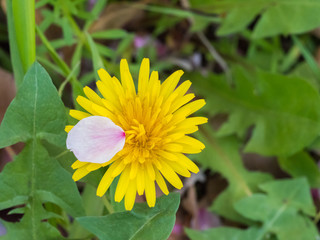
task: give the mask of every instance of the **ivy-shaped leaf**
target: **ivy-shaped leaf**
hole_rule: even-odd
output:
[[[200,232],[192,230],[186,230],[192,240],[205,240],[214,239],[225,240],[229,239],[236,240],[262,240],[266,239],[289,240],[314,240],[319,238],[318,230],[308,216],[314,216],[315,212],[307,181],[304,179],[295,179],[291,180],[280,180],[269,182],[260,186],[260,187],[266,194],[254,194],[236,203],[236,208],[239,213],[252,220],[257,221],[262,225],[253,226],[246,230],[242,230],[233,228],[216,228]]]
[[[52,216],[45,211],[42,207],[40,202],[35,202],[35,207],[27,205],[26,210],[24,216],[21,221],[17,223],[13,223],[7,222],[2,221],[6,229],[7,234],[0,237],[1,240],[10,240],[15,239],[19,240],[25,239],[36,240],[34,239],[40,240],[44,239],[53,240],[57,240],[64,239],[60,234],[59,230],[53,227],[46,221],[41,222],[43,223],[33,223],[34,220],[38,221],[40,219],[47,220],[54,216]]]
[[[306,177],[311,187],[318,188],[320,187],[320,173],[319,168],[314,159],[306,152],[302,151],[290,157],[280,157],[279,159],[279,163],[281,168],[292,176],[295,177]]]
[[[251,137],[244,150],[248,152],[254,152],[264,155],[269,155],[286,156],[291,155],[299,151],[309,144],[319,135],[320,129],[320,98],[318,93],[309,83],[302,79],[294,77],[288,77],[280,75],[267,73],[260,71],[256,74],[250,71],[250,75],[242,69],[236,68],[233,73],[235,83],[235,87],[230,87],[224,78],[216,75],[210,75],[205,79],[196,75],[192,75],[193,79],[199,79],[193,83],[197,87],[194,89],[206,97],[207,101],[206,109],[213,115],[220,113],[229,113],[228,121],[219,129],[218,136],[226,136],[236,133],[242,137],[250,126],[254,126]]]
[[[188,236],[189,236],[191,240],[211,240],[215,239],[220,240],[256,240],[258,239],[251,238],[255,233],[257,230],[257,228],[251,228],[247,230],[242,230],[234,228],[228,227],[221,227],[217,228],[214,228],[203,231],[198,231],[190,229],[186,229],[186,232]],[[268,240],[275,240],[277,239],[272,238],[268,238]]]
[[[308,183],[303,177],[299,179],[283,180],[278,180],[261,185],[260,188],[267,194],[255,194],[252,196],[241,200],[236,204],[236,208],[239,213],[248,218],[262,223],[262,227],[249,239],[261,239],[269,233],[275,234],[279,240],[302,240],[314,240],[318,235],[317,229],[308,216],[314,216],[316,210],[313,204]]]
[[[237,202],[240,198],[251,196],[257,189],[259,184],[271,180],[271,176],[265,173],[248,171],[244,166],[239,152],[240,146],[240,141],[234,136],[229,137],[217,138],[212,129],[207,124],[197,136],[206,146],[202,153],[198,154],[196,158],[199,163],[204,167],[209,168],[220,173],[228,180],[229,184],[226,190],[221,194],[218,197],[214,202],[211,209],[220,215],[233,220],[241,222],[249,222],[234,210],[234,203]]]
[[[54,217],[54,216],[44,209],[42,203],[51,202],[61,207],[75,217],[84,215],[81,198],[76,186],[68,172],[62,168],[58,161],[50,157],[47,150],[42,143],[45,141],[59,146],[64,145],[65,137],[64,128],[66,120],[66,116],[64,106],[48,74],[38,63],[34,63],[27,73],[22,84],[19,89],[17,95],[10,105],[6,113],[0,128],[0,148],[22,141],[26,143],[22,152],[17,156],[13,162],[8,163],[0,174],[0,187],[1,191],[0,200],[0,209],[3,209],[24,204],[25,213],[22,219],[19,223],[4,223],[9,231],[5,237],[6,239],[58,239],[57,234],[58,230],[53,228],[48,222],[42,221]],[[27,236],[24,238],[19,238],[19,234]]]
[[[119,212],[100,217],[82,217],[75,219],[85,228],[97,236],[100,240],[113,240],[117,239],[136,240],[167,240],[173,228],[175,221],[175,215],[180,202],[180,195],[176,193],[172,193],[167,196],[163,196],[157,199],[156,207],[149,208],[146,203],[135,204],[133,211]]]
[[[246,28],[260,13],[261,16],[254,28],[253,35],[254,38],[260,38],[273,36],[281,34],[294,34],[306,32],[316,28],[320,25],[319,13],[320,9],[320,2],[317,0],[267,0],[247,1],[245,2],[237,0],[231,1],[221,1],[215,5],[220,6],[227,12],[227,15],[218,31],[218,35],[225,35],[237,32]]]

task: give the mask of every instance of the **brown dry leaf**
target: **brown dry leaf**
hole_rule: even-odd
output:
[[[0,5],[1,3],[1,8],[2,8],[4,13],[6,14],[6,0],[1,0]]]
[[[4,114],[7,108],[14,97],[16,92],[15,84],[14,82],[13,75],[10,73],[0,68],[0,122],[1,122],[4,116]]]
[[[320,47],[318,47],[316,51],[315,59],[318,64],[319,67],[320,65]]]
[[[265,157],[257,154],[251,153],[243,153],[242,156],[243,161],[246,168],[251,171],[256,171],[265,172],[270,174],[277,178],[282,178],[287,176],[287,174],[282,171],[275,157]]]
[[[0,68],[0,124],[4,116],[6,110],[13,98],[14,98],[16,91],[14,80],[12,74]],[[14,154],[15,154],[13,149],[10,147],[8,147],[4,149],[0,149],[0,170],[2,169],[5,164],[11,160],[12,160]]]
[[[134,24],[138,22],[142,19],[144,15],[144,11],[143,10],[136,7],[135,8],[135,4],[121,3],[112,3],[107,6],[101,14],[100,18],[95,21],[92,25],[89,30],[89,32],[95,32],[107,29],[120,28],[120,29],[124,27],[126,25],[130,23],[130,24]]]
[[[317,28],[310,32],[313,34],[313,35],[319,39],[320,39],[320,28],[319,27]]]

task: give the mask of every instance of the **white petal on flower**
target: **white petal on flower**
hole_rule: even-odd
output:
[[[123,149],[125,142],[125,133],[122,128],[114,124],[109,118],[100,116],[91,116],[81,120],[72,128],[68,134],[67,139],[67,148],[71,150],[80,162],[84,162],[99,163],[103,163],[107,162],[113,158],[116,153]]]

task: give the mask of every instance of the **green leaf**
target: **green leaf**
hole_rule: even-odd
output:
[[[91,19],[87,19],[87,20],[84,25],[84,28],[82,28],[86,31],[88,30],[94,21],[94,20],[98,19],[102,11],[104,10],[107,3],[107,0],[97,0],[91,11],[93,18]]]
[[[63,41],[65,45],[70,46],[73,44],[72,28],[69,23],[67,18],[65,17],[61,19],[61,25],[63,33]]]
[[[50,143],[59,146],[64,145],[65,137],[64,128],[66,120],[65,108],[49,76],[39,63],[34,63],[27,73],[21,86],[18,91],[16,96],[8,108],[0,128],[0,143],[1,147],[7,146],[20,141],[25,142],[25,146],[22,152],[17,156],[13,162],[8,163],[0,174],[0,188],[2,193],[0,196],[0,209],[4,209],[24,204],[26,205],[26,210],[21,222],[14,224],[6,223],[8,233],[5,239],[60,239],[56,234],[60,232],[49,224],[43,221],[55,216],[44,209],[43,204],[47,202],[53,203],[61,207],[74,217],[83,216],[84,212],[80,195],[75,183],[71,178],[71,174],[61,167],[60,163],[49,156],[48,150],[44,147],[43,143]]]
[[[254,28],[253,37],[256,38],[260,38],[274,36],[280,34],[296,34],[305,32],[316,28],[320,25],[320,20],[318,16],[320,9],[320,2],[316,0],[290,0],[292,1],[284,0],[269,0],[247,1],[245,2],[237,0],[229,1],[225,0],[218,3],[215,5],[221,5],[225,4],[223,9],[227,11],[227,16],[218,32],[219,35],[225,35],[243,30],[247,26],[261,13],[261,16]]]
[[[14,73],[14,75],[17,86],[19,86],[22,82],[24,74],[23,64],[20,55],[18,47],[17,38],[14,25],[13,11],[12,6],[12,1],[8,0],[6,0],[7,11],[7,15],[8,29],[9,37],[10,55]]]
[[[20,222],[16,223],[12,223],[3,221],[0,222],[5,226],[6,230],[6,235],[0,237],[1,240],[24,239],[40,240],[44,239],[49,240],[57,240],[64,239],[60,234],[58,230],[54,228],[46,221],[40,222],[35,225],[33,222],[34,218],[41,219],[41,216],[35,216],[31,211],[30,207],[26,212],[25,215]],[[39,208],[42,207],[38,205]],[[36,213],[40,212],[38,210]],[[41,211],[44,211],[42,208]]]
[[[21,62],[23,67],[24,73],[26,73],[30,66],[34,63],[36,54],[35,29],[35,0],[31,0],[27,1],[23,0],[12,0],[12,8],[14,28],[17,46],[19,53]]]
[[[280,167],[285,171],[288,172],[291,176],[296,177],[306,177],[311,187],[318,188],[320,187],[320,173],[319,168],[315,161],[308,153],[304,152],[300,152],[290,157],[284,158],[286,157],[280,157],[279,160]]]
[[[86,216],[101,216],[103,215],[104,207],[102,200],[102,198],[97,196],[96,193],[96,187],[91,186],[90,184],[86,184],[81,195],[83,200],[84,206],[85,206]],[[83,226],[82,227],[78,221],[74,221],[69,229],[69,238],[74,239],[83,239],[86,235],[88,238],[91,233],[89,233]]]
[[[40,64],[35,63],[30,69],[26,75],[22,84],[23,88],[17,95],[8,108],[6,114],[0,127],[0,148],[14,144],[18,142],[26,142],[26,141],[39,138],[60,146],[65,146],[65,142],[66,134],[63,130],[65,126],[65,122],[66,116],[63,104],[58,95],[54,86],[51,81],[50,77],[46,71],[42,68]]]
[[[257,231],[255,228],[251,228],[247,230],[246,231],[234,228],[228,227],[220,227],[218,228],[214,228],[203,231],[198,231],[190,229],[186,229],[186,230],[187,235],[192,239],[190,240],[211,240],[215,239],[220,240],[258,240],[250,237]]]
[[[187,10],[169,7],[162,6],[148,5],[137,4],[136,7],[137,7],[150,11],[162,14],[176,16],[174,17],[187,18],[191,18],[195,17],[196,18],[200,18],[207,19],[207,21],[216,22],[220,21],[219,20],[217,17],[208,15],[209,16],[197,14],[196,12],[189,11]]]
[[[91,36],[87,33],[86,34],[87,40],[90,47],[91,55],[92,53],[93,68],[96,74],[97,79],[98,77],[97,71],[99,70],[99,69],[104,67],[103,61],[96,45]]]
[[[291,155],[299,151],[309,144],[319,135],[320,127],[320,100],[318,92],[307,82],[300,78],[267,73],[260,71],[256,74],[237,68],[233,74],[235,82],[235,87],[231,88],[223,77],[212,75],[205,79],[198,75],[189,76],[199,81],[194,81],[195,89],[207,98],[208,102],[206,108],[213,116],[219,113],[228,113],[229,115],[227,122],[223,124],[218,133],[219,136],[227,136],[235,133],[241,136],[245,134],[248,127],[254,126],[251,137],[244,151],[258,153],[262,155],[269,155],[286,156]]]
[[[320,85],[317,76],[309,65],[308,63],[304,62],[301,63],[296,65],[296,66],[290,73],[290,75],[305,79],[307,81],[312,85],[313,85],[315,89],[320,89]]]
[[[300,239],[309,240],[315,239],[318,234],[316,227],[306,215],[314,216],[316,210],[313,204],[308,184],[306,179],[300,178],[301,179],[285,180],[280,180],[274,181],[261,185],[260,188],[267,194],[254,194],[253,196],[240,200],[236,205],[237,211],[246,217],[262,223],[262,227],[249,239],[263,239],[269,233],[276,233],[278,240],[302,240]]]
[[[84,227],[96,235],[99,239],[108,240],[120,239],[141,240],[167,240],[173,228],[175,221],[175,216],[180,200],[180,195],[176,193],[172,193],[167,196],[163,196],[157,199],[157,202],[154,208],[149,208],[146,203],[136,204],[135,205],[132,211],[116,213],[101,217],[83,217],[75,219]]]
[[[264,3],[260,1],[256,1],[252,4],[244,3],[245,5],[242,4],[240,8],[238,5],[238,2],[234,1],[234,8],[230,9],[230,11],[228,12],[226,17],[221,26],[218,30],[217,34],[221,36],[226,35],[244,30],[254,19],[262,10],[265,6],[265,4]]]
[[[308,49],[305,45],[305,43],[301,42],[298,37],[292,36],[292,39],[294,43],[299,49],[301,51],[302,55],[304,58],[306,62],[309,66],[313,72],[313,73],[318,81],[319,83],[320,71],[319,66],[317,62],[314,58],[313,55]]]
[[[186,231],[191,240],[209,240],[213,239],[226,240],[262,240],[266,239],[289,240],[314,240],[320,238],[315,226],[307,215],[314,216],[315,211],[310,194],[309,187],[305,179],[295,179],[293,180],[280,180],[274,181],[261,185],[261,189],[267,194],[254,194],[236,203],[236,208],[239,213],[252,220],[260,222],[261,226],[252,226],[246,230],[242,230],[234,228],[224,227],[209,229],[205,231],[198,231],[187,229]]]
[[[95,39],[106,39],[110,40],[114,39],[118,39],[126,37],[128,33],[124,30],[120,29],[113,29],[109,30],[102,31],[91,33],[91,37]]]
[[[42,42],[49,52],[49,53],[51,57],[54,61],[61,69],[65,75],[65,76],[69,75],[69,74],[71,71],[67,64],[63,61],[50,42],[46,37],[39,27],[37,25],[36,30],[38,35]]]
[[[237,0],[229,1],[225,0],[214,4],[215,5],[213,9],[220,12],[225,11],[227,12],[227,16],[218,31],[218,35],[225,35],[237,32],[243,30],[261,13],[261,16],[254,28],[253,37],[256,38],[260,38],[274,36],[280,34],[295,34],[309,31],[319,26],[320,22],[318,15],[320,8],[320,3],[316,0],[294,0],[290,1],[286,0],[269,0],[247,1],[245,2]]]
[[[214,202],[211,209],[220,215],[233,220],[246,223],[248,221],[236,212],[234,208],[235,202],[244,197],[250,196],[258,189],[258,185],[271,179],[271,176],[267,174],[258,172],[249,172],[244,166],[239,153],[240,143],[235,136],[230,137],[218,138],[210,127],[206,126],[201,133],[197,135],[199,140],[201,140],[206,146],[202,153],[198,154],[196,160],[204,167],[209,168],[220,173],[228,180],[229,184],[226,190],[221,194],[218,197]]]
[[[296,34],[305,32],[314,29],[318,27],[320,23],[319,15],[320,7],[320,2],[316,0],[293,0],[289,1],[285,0],[272,1],[270,0],[267,6],[263,13],[261,18],[254,29],[253,38],[259,38],[277,35],[278,34]]]
[[[98,51],[102,56],[110,58],[114,58],[115,54],[115,50],[114,50],[110,48],[105,46],[106,45],[95,43],[97,44],[95,44]]]
[[[28,204],[32,221],[32,225],[28,231],[38,234],[39,226],[44,219],[49,219],[44,215],[39,213],[39,209],[44,202],[52,202],[60,206],[73,216],[82,216],[84,213],[80,197],[75,184],[72,180],[70,174],[60,166],[58,162],[49,157],[45,148],[38,142],[28,142],[24,149],[13,162],[7,164],[0,175],[0,188],[2,193],[0,197],[0,209],[4,209],[23,204]],[[22,219],[29,218],[26,214]]]
[[[190,229],[185,229],[185,230],[187,234],[191,239],[192,240],[210,240],[214,239],[225,240],[236,239],[236,236],[239,235],[239,231],[240,233],[243,231],[234,228],[222,227],[218,228],[215,228],[203,231],[198,231]]]

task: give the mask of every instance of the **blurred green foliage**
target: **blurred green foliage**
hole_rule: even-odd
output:
[[[65,149],[63,127],[67,121],[65,108],[61,100],[69,107],[79,107],[74,100],[76,96],[83,94],[82,87],[97,80],[96,70],[104,66],[111,74],[118,75],[118,63],[121,58],[128,58],[134,77],[138,74],[138,67],[143,57],[150,57],[152,70],[158,70],[162,80],[175,69],[184,69],[185,77],[193,82],[193,90],[208,102],[202,113],[211,120],[195,136],[206,144],[206,150],[192,158],[205,170],[221,174],[229,184],[213,202],[210,210],[239,228],[224,226],[203,231],[189,229],[185,231],[191,239],[248,240],[312,240],[319,238],[317,226],[320,217],[318,201],[312,202],[310,189],[320,187],[320,174],[318,164],[320,144],[320,99],[319,95],[320,77],[318,49],[320,20],[319,16],[320,4],[319,0],[227,0],[151,1],[147,4],[143,1],[127,2],[123,1],[49,0],[29,1],[7,0],[2,12],[7,24],[0,22],[0,44],[10,45],[10,51],[0,48],[0,67],[13,72],[19,89],[16,98],[9,107],[0,129],[0,148],[19,142],[25,142],[24,150],[0,173],[0,209],[14,208],[11,213],[25,214],[20,222],[15,224],[2,221],[8,232],[2,239],[88,239],[93,238],[108,239],[116,230],[107,226],[116,221],[116,229],[122,228],[125,223],[128,229],[120,239],[166,239],[172,229],[180,198],[173,194],[161,199],[155,209],[149,210],[142,203],[131,213],[123,213],[121,205],[109,201],[108,196],[103,199],[92,197],[93,189],[102,173],[98,171],[85,178],[86,185],[80,184],[81,194],[71,179],[70,164],[74,159]],[[280,180],[271,172],[252,171],[244,163],[243,152],[248,152],[277,159],[278,166],[287,174],[282,176],[290,179]],[[51,76],[37,63],[25,74],[35,59],[45,67]],[[69,214],[75,220],[70,222]]]

